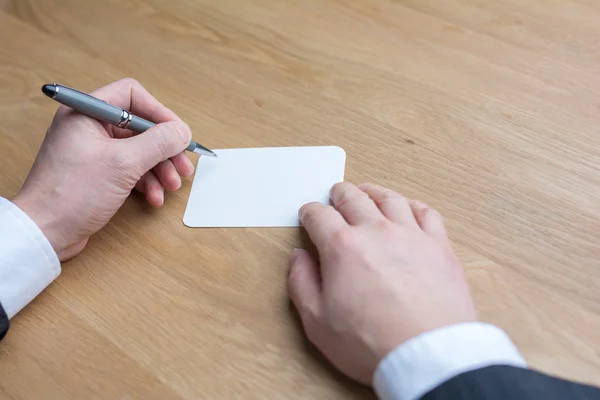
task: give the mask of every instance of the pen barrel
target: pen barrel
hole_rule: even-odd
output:
[[[109,124],[122,128],[128,129],[137,133],[141,133],[155,126],[156,124],[134,115],[130,111],[122,109],[90,95],[65,86],[54,84],[56,85],[44,85],[42,91],[47,95],[62,104],[80,113]],[[216,156],[212,151],[198,144],[192,140],[186,149],[187,150],[198,154]]]
[[[131,120],[127,128],[137,133],[141,133],[149,129],[154,126],[155,126],[155,124],[142,118],[136,116],[132,116]]]
[[[55,100],[64,105],[69,107],[78,112],[96,119],[107,122],[114,125],[118,124],[121,118],[122,110],[118,107],[112,105],[105,102],[89,96],[82,96],[80,92],[66,87],[61,86],[59,90],[54,97]]]

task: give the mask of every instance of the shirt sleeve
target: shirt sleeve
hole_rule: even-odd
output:
[[[492,325],[477,322],[449,326],[421,334],[400,345],[381,361],[374,374],[374,388],[380,400],[417,400],[446,381],[462,373],[494,365],[505,365],[526,368],[527,364],[506,333],[502,330]]]
[[[60,274],[61,269],[59,260],[51,245],[40,229],[26,214],[10,201],[0,197],[0,302],[8,317],[11,318],[30,302]]]

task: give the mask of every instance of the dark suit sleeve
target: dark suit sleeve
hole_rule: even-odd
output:
[[[508,366],[491,366],[484,368],[466,372],[447,381],[423,396],[421,400],[461,400],[474,399],[489,400],[512,399],[541,399],[556,400],[560,399],[579,400],[600,400],[600,389],[593,387],[556,378],[531,370]]]
[[[0,340],[2,340],[6,334],[9,328],[9,320],[7,315],[1,304],[0,305]]]

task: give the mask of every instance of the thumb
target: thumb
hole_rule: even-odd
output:
[[[320,275],[317,262],[314,259],[306,250],[299,249],[295,249],[292,253],[290,261],[290,270],[288,278],[288,288],[290,297],[297,309],[306,328],[306,318],[316,316],[319,312],[321,296],[321,290]]]
[[[158,124],[143,133],[120,141],[125,149],[124,151],[131,157],[135,165],[142,169],[141,174],[145,173],[154,167],[159,163],[180,153],[188,146],[191,140],[191,131],[188,125],[181,121],[171,121]]]

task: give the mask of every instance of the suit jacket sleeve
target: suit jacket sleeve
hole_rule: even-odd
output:
[[[579,400],[600,400],[600,389],[593,387],[564,380],[549,376],[532,370],[515,367],[497,365],[463,373],[445,382],[422,397],[422,400],[461,400],[474,399],[489,400],[512,399],[535,399],[556,400],[560,399]]]
[[[9,325],[9,320],[31,301],[57,277],[61,270],[59,260],[51,245],[36,224],[21,210],[17,206],[5,199],[0,197],[0,339],[5,335]]]
[[[1,304],[0,305],[0,341],[3,339],[7,332],[9,328],[9,321],[8,317]]]
[[[483,323],[476,322],[448,326],[421,334],[400,345],[384,358],[376,369],[373,380],[374,389],[381,400],[416,400],[447,381],[463,373],[493,365],[506,365],[525,368],[527,364],[506,333],[495,326]]]
[[[469,323],[448,326],[422,334],[400,345],[381,361],[375,372],[373,381],[375,390],[381,400],[456,400],[545,399],[600,400],[600,389],[559,379],[530,370],[522,357],[506,333],[493,325],[481,323]]]

